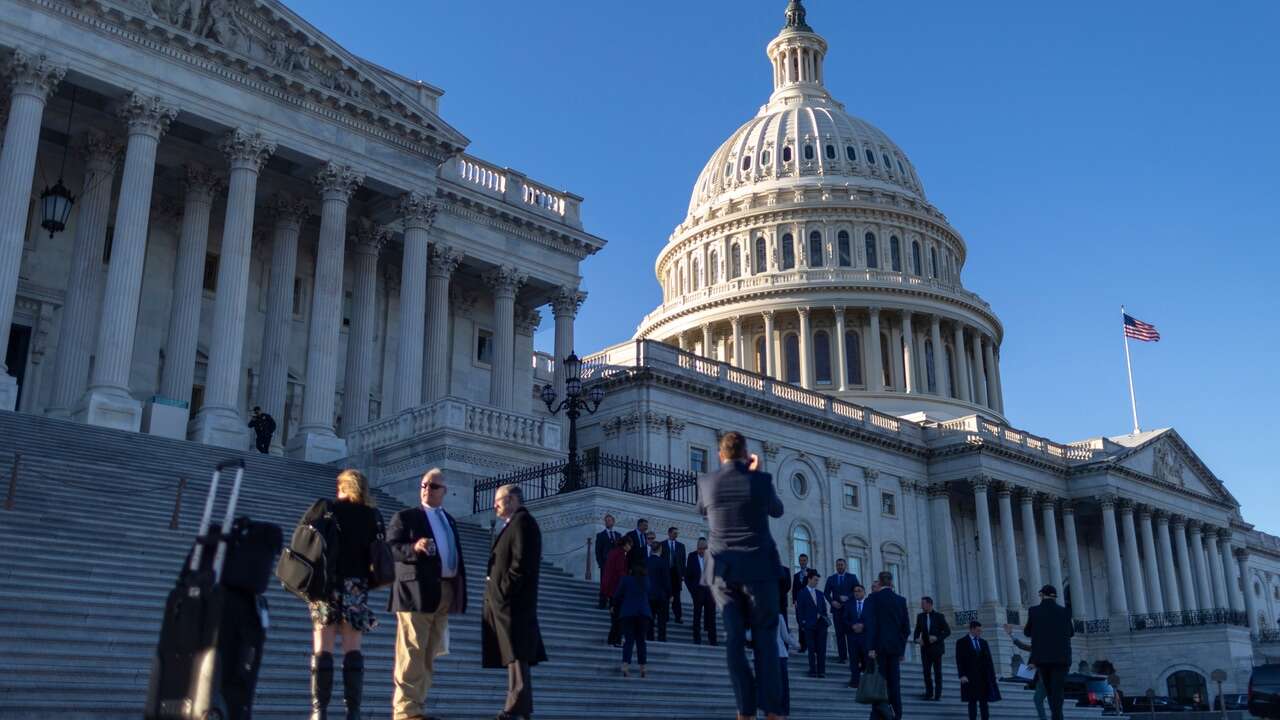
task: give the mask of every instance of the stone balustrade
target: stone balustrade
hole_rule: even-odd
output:
[[[503,409],[454,397],[447,397],[433,403],[408,409],[397,415],[381,419],[357,428],[346,438],[351,455],[370,452],[436,431],[451,431],[488,440],[496,440],[526,447],[553,450],[560,449],[562,436],[561,425],[556,421]]]
[[[530,179],[510,168],[501,168],[469,155],[460,155],[454,160],[444,164],[441,173],[443,178],[497,200],[548,216],[574,227],[581,227],[580,205],[582,198],[571,193],[556,190]]]

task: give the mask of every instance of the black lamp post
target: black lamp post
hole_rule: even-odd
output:
[[[598,386],[593,387],[585,399],[582,394],[581,360],[572,352],[564,361],[564,372],[566,397],[557,404],[557,394],[554,387],[549,384],[543,386],[541,397],[549,412],[554,415],[564,411],[569,421],[568,460],[561,492],[566,492],[581,488],[581,469],[579,463],[577,447],[577,420],[583,409],[593,415],[603,401],[604,389]]]
[[[68,116],[66,136],[67,140],[58,179],[54,186],[45,188],[40,197],[41,217],[41,227],[47,230],[51,239],[56,233],[64,230],[75,198],[63,183],[62,175],[65,168],[65,164],[71,141],[70,137],[72,117],[74,113],[76,97],[76,90],[74,85],[72,91],[71,105]]]

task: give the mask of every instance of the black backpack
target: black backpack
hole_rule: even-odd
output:
[[[289,546],[281,553],[276,569],[276,575],[284,588],[305,601],[326,601],[336,579],[336,568],[339,527],[334,515],[331,500],[320,499],[308,510],[293,533]]]

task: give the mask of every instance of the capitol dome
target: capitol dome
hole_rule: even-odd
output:
[[[783,29],[766,47],[775,89],[766,103],[713,153],[694,184],[687,215],[659,255],[655,270],[663,291],[664,303],[642,320],[636,337],[654,339],[776,379],[899,415],[944,420],[977,412],[1003,419],[1003,396],[998,367],[1003,328],[988,304],[961,284],[967,245],[927,198],[917,171],[902,149],[874,125],[847,112],[823,85],[827,42],[809,26],[802,0],[790,0]]]

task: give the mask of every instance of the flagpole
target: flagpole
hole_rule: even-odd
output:
[[[1140,433],[1138,418],[1136,407],[1136,398],[1134,388],[1130,353],[1128,339],[1128,334],[1125,330],[1124,317],[1127,313],[1125,312],[1125,308],[1122,304],[1122,334],[1124,338],[1124,343],[1129,386],[1133,423],[1133,432],[1135,435]]]

